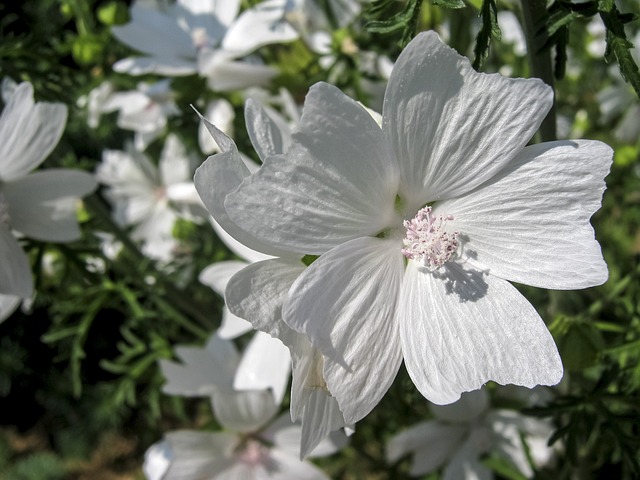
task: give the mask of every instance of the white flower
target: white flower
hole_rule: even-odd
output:
[[[250,321],[253,327],[281,340],[290,350],[293,363],[293,378],[291,394],[291,420],[301,420],[302,426],[301,457],[305,457],[331,432],[348,426],[335,399],[329,395],[322,374],[324,356],[312,346],[306,336],[294,331],[282,321],[280,312],[283,299],[292,284],[305,268],[298,255],[265,245],[257,239],[243,233],[229,220],[222,202],[227,193],[235,189],[251,171],[243,161],[233,141],[209,123],[204,121],[222,150],[195,173],[194,182],[207,208],[219,225],[216,230],[234,252],[252,263],[235,274],[231,279],[224,278],[226,285],[225,300],[230,309],[239,316]],[[246,104],[245,117],[250,138],[262,160],[286,150],[291,142],[290,133],[283,119],[276,116],[274,111],[263,108],[254,100],[249,99]],[[235,282],[243,283],[249,281],[251,286],[242,285],[239,292],[251,288],[252,296],[245,298],[233,294],[237,289]],[[244,327],[236,321],[230,329],[230,313],[222,329],[230,330]],[[242,243],[232,240],[242,235]],[[222,291],[221,281],[215,290]],[[238,264],[232,269],[239,270]]]
[[[66,124],[67,110],[63,104],[39,102],[34,103],[31,83],[21,83],[13,89],[0,118],[0,321],[6,319],[22,299],[30,298],[33,293],[33,283],[29,261],[12,231],[37,240],[56,242],[68,242],[80,238],[80,232],[76,218],[77,199],[91,192],[97,187],[92,174],[68,169],[52,169],[29,173],[43,162],[57,144]]]
[[[178,244],[171,233],[177,217],[181,217],[194,221],[198,220],[198,209],[202,209],[200,201],[192,182],[191,164],[183,145],[175,135],[168,135],[157,169],[142,152],[106,150],[103,154],[103,159],[96,172],[98,180],[109,187],[106,194],[114,206],[114,218],[121,226],[134,226],[131,236],[134,240],[143,242],[143,252],[152,258],[165,262],[172,259]]]
[[[273,421],[279,406],[276,392],[269,389],[260,389],[263,379],[250,377],[245,389],[239,392],[234,385],[243,366],[232,343],[213,335],[204,349],[177,346],[176,353],[184,361],[185,366],[164,360],[159,363],[167,380],[163,389],[166,393],[190,396],[210,396],[215,418],[227,431],[211,433],[205,432],[181,431],[168,433],[163,441],[151,447],[145,456],[144,469],[149,479],[162,478],[166,480],[174,478],[186,479],[259,478],[327,478],[322,472],[312,465],[297,459],[302,433],[299,426],[293,425],[286,414]],[[332,454],[344,443],[344,437],[337,436],[320,444],[313,453],[317,456]],[[270,358],[262,358],[263,362],[270,362]],[[267,335],[260,332],[255,338]]]
[[[88,122],[90,126],[96,127],[101,113],[105,113],[119,111],[117,122],[118,127],[136,132],[134,143],[137,150],[144,150],[155,139],[162,134],[167,124],[168,118],[178,114],[179,110],[173,100],[173,93],[170,86],[170,80],[166,79],[153,83],[140,82],[136,90],[121,92],[114,92],[112,86],[109,82],[105,82],[88,94]]]
[[[289,32],[274,32],[270,30],[270,16],[260,16],[252,21],[252,33],[244,38],[235,34],[234,22],[240,22],[243,17],[236,19],[240,5],[239,0],[212,1],[178,0],[174,3],[166,5],[157,1],[135,2],[130,9],[131,20],[129,24],[111,29],[119,40],[148,56],[127,58],[114,63],[114,70],[135,75],[150,73],[171,76],[189,75],[197,73],[207,78],[210,87],[215,90],[239,89],[268,82],[277,72],[273,69],[263,65],[256,59],[237,60],[264,44],[292,40]]]
[[[601,142],[578,140],[526,146],[552,104],[552,90],[538,79],[512,79],[473,72],[468,61],[440,42],[435,32],[419,34],[400,55],[391,75],[384,102],[381,128],[360,105],[334,87],[320,82],[308,94],[299,126],[286,153],[266,158],[261,168],[226,195],[203,197],[207,182],[213,182],[211,158],[196,171],[195,183],[208,209],[218,208],[239,241],[260,241],[269,249],[319,257],[295,280],[282,306],[282,318],[292,328],[307,335],[324,356],[323,378],[349,424],[369,414],[390,386],[403,360],[419,392],[434,403],[447,404],[490,380],[527,386],[558,383],[563,374],[562,364],[551,335],[535,309],[507,280],[544,288],[583,288],[603,283],[609,275],[588,219],[599,207],[613,152]],[[235,291],[228,287],[226,296],[253,301],[252,278],[246,278]]]
[[[393,463],[408,454],[412,454],[413,458],[410,472],[411,476],[420,476],[434,471],[444,466],[442,480],[463,480],[492,479],[494,474],[479,462],[482,455],[493,453],[507,461],[527,478],[532,478],[534,473],[527,457],[527,451],[538,467],[547,463],[553,455],[553,449],[545,445],[553,432],[553,427],[549,422],[524,416],[512,410],[489,409],[489,396],[484,389],[464,394],[456,403],[445,406],[432,406],[431,410],[436,419],[420,423],[395,435],[387,442],[386,455],[388,463]]]

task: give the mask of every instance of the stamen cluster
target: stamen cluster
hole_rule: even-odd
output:
[[[406,236],[403,241],[404,247],[401,251],[407,258],[420,261],[422,265],[431,269],[439,268],[452,257],[458,247],[458,232],[449,233],[445,231],[446,222],[453,220],[453,215],[431,215],[432,207],[428,206],[419,211],[412,220],[406,220],[402,223],[407,230]]]

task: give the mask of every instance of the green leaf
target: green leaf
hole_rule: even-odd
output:
[[[497,6],[495,0],[483,0],[482,6],[480,12],[482,24],[481,28],[476,37],[476,43],[474,49],[474,57],[473,68],[477,70],[481,67],[489,52],[491,38],[494,37],[499,40],[501,35],[497,20]]]
[[[129,20],[129,16],[127,7],[123,2],[115,1],[111,1],[99,7],[97,14],[98,20],[105,25],[110,26],[126,24]]]
[[[433,4],[442,6],[447,8],[456,9],[463,8],[466,6],[463,0],[432,0]]]
[[[640,98],[640,71],[629,50],[633,48],[633,44],[627,39],[620,13],[617,8],[613,0],[600,0],[599,5],[600,15],[606,27],[606,37],[607,49],[605,53],[605,57],[608,61],[615,60],[625,81],[633,87]]]

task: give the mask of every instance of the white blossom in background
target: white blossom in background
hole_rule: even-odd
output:
[[[142,251],[151,258],[166,263],[174,257],[179,244],[172,234],[175,221],[179,218],[195,221],[201,221],[205,213],[192,182],[193,163],[179,139],[173,135],[168,135],[157,168],[145,154],[132,149],[125,151],[107,150],[103,152],[103,158],[95,173],[98,181],[108,187],[105,194],[114,207],[113,218],[120,226],[132,226],[131,239],[142,243]]]
[[[105,82],[91,91],[86,98],[81,99],[80,104],[87,107],[88,124],[93,128],[98,127],[100,116],[104,113],[118,111],[117,124],[119,128],[135,132],[134,144],[136,149],[142,151],[154,140],[164,132],[169,118],[181,113],[173,100],[174,94],[171,89],[170,80],[166,79],[153,83],[140,82],[136,90],[128,91],[115,91],[111,83]]]
[[[215,220],[218,233],[235,253],[253,263],[240,270],[239,263],[234,269],[239,270],[230,279],[226,278],[225,300],[230,311],[251,323],[253,327],[278,339],[290,349],[293,366],[293,379],[291,393],[291,419],[302,422],[301,457],[305,457],[330,433],[340,429],[351,431],[351,425],[346,423],[335,399],[328,392],[322,373],[324,357],[317,349],[313,347],[306,336],[294,331],[282,321],[280,310],[283,298],[293,282],[306,268],[299,255],[265,246],[257,239],[242,233],[229,219],[222,201],[228,192],[234,190],[257,166],[247,166],[232,140],[212,125],[205,122],[222,151],[209,159],[196,173],[194,180],[205,205]],[[250,138],[258,154],[263,161],[271,156],[286,151],[291,142],[290,131],[283,119],[273,116],[275,112],[264,108],[255,100],[248,99],[245,110],[245,117]],[[247,301],[233,294],[236,289],[233,283],[251,281],[257,295]],[[221,328],[230,328],[228,323]],[[221,290],[222,283],[216,289]]]
[[[33,281],[29,261],[19,242],[22,236],[46,242],[70,242],[81,237],[76,215],[78,199],[92,192],[98,186],[93,176],[85,172],[68,169],[51,169],[33,172],[55,148],[65,128],[67,113],[67,107],[61,103],[34,102],[32,85],[26,82],[16,85],[3,82],[3,96],[8,100],[0,118],[0,321],[5,320],[23,300],[32,298],[33,292]]]
[[[264,383],[262,378],[249,378],[245,389],[237,390],[234,386],[238,378],[238,370],[243,365],[232,343],[213,335],[204,349],[188,347],[176,347],[176,353],[184,365],[164,360],[159,363],[167,380],[163,390],[168,394],[193,396],[210,396],[215,419],[226,430],[219,432],[177,431],[166,434],[164,440],[151,447],[145,456],[144,470],[148,479],[218,479],[229,478],[326,479],[326,475],[310,463],[298,459],[302,431],[299,426],[292,424],[287,413],[276,418],[280,403],[274,390],[259,388]],[[319,444],[313,454],[323,456],[336,452],[345,442],[345,436],[335,436]]]
[[[114,63],[114,70],[133,75],[152,73],[169,76],[177,76],[197,74],[207,78],[210,88],[220,91],[245,88],[249,86],[264,84],[277,74],[276,69],[263,65],[259,58],[250,56],[253,50],[265,44],[290,41],[292,37],[286,32],[272,32],[269,27],[271,19],[269,15],[257,17],[252,25],[256,29],[249,35],[250,45],[246,45],[245,38],[236,38],[234,24],[242,19],[238,17],[240,0],[213,1],[182,0],[169,4],[158,1],[136,1],[130,8],[131,23],[111,29],[113,34],[122,42],[146,55],[141,57],[130,57]]]
[[[513,410],[490,408],[489,396],[485,390],[464,393],[457,402],[446,406],[430,405],[435,419],[419,423],[395,435],[387,442],[386,451],[387,463],[394,463],[408,455],[412,455],[410,476],[422,476],[443,468],[441,480],[470,480],[494,478],[493,473],[480,462],[485,455],[496,455],[514,467],[526,478],[533,478],[534,472],[528,458],[528,454],[538,468],[550,462],[555,451],[546,445],[554,430],[553,425],[547,421],[524,416]]]
[[[195,184],[209,211],[217,207],[224,228],[242,243],[260,243],[263,253],[286,252],[313,261],[280,297],[279,315],[290,328],[307,336],[323,357],[322,377],[348,423],[356,422],[370,412],[392,384],[402,361],[418,390],[433,403],[446,404],[490,381],[530,386],[559,383],[564,369],[551,335],[536,310],[508,281],[555,289],[585,288],[603,283],[609,275],[588,219],[600,206],[613,151],[599,141],[561,141],[525,147],[552,104],[552,90],[538,79],[512,79],[474,72],[468,60],[443,44],[434,32],[419,34],[400,55],[392,72],[384,102],[381,128],[364,108],[331,85],[316,83],[307,95],[300,123],[285,154],[269,156],[252,176],[235,171],[231,187],[216,189],[222,181],[214,178],[223,157],[209,159],[196,171]],[[255,265],[237,274],[226,289],[226,301],[233,312],[268,302],[264,290],[280,288],[275,271],[269,280]]]

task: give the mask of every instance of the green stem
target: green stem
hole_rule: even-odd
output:
[[[540,47],[545,42],[535,38],[536,34],[544,23],[547,14],[546,7],[546,0],[523,0],[521,1],[528,55],[532,76],[542,79],[545,83],[554,88],[554,80],[551,56],[551,50],[549,49],[542,51]],[[555,100],[552,107],[543,121],[539,132],[542,142],[557,140],[556,127]]]
[[[179,311],[196,320],[207,330],[213,329],[212,315],[207,311],[185,292],[179,289],[159,271],[155,267],[130,238],[125,231],[112,220],[110,211],[96,193],[84,199],[86,206],[104,222],[108,225],[110,231],[123,245],[128,255],[132,257],[133,265],[137,267],[136,276],[142,279],[149,274],[155,278],[165,296],[168,303],[176,307]],[[203,329],[192,324],[188,329],[202,337]],[[158,292],[149,292],[157,297]],[[177,318],[176,314],[172,318]]]

